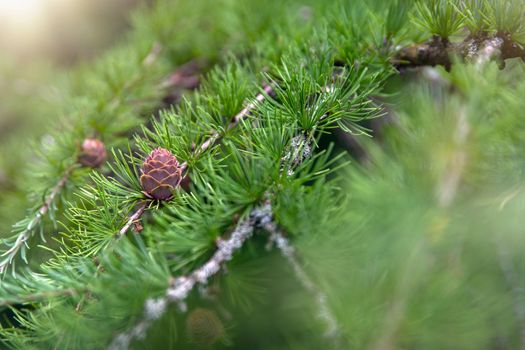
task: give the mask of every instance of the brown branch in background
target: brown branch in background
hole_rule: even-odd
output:
[[[180,66],[172,73],[169,76],[161,85],[164,88],[173,88],[171,87],[179,88],[190,89],[189,90],[197,88],[200,84],[200,79],[199,75],[203,68],[208,65],[207,61],[200,59],[194,59],[185,63]]]
[[[423,66],[435,66],[440,65],[449,70],[455,57],[479,64],[483,64],[485,60],[495,60],[499,63],[501,68],[504,68],[506,59],[515,58],[520,58],[525,61],[525,49],[512,40],[511,36],[507,33],[498,33],[491,35],[484,33],[477,35],[472,35],[468,37],[463,41],[458,43],[453,43],[440,37],[435,36],[426,42],[403,48],[395,55],[391,62],[399,70]]]
[[[399,70],[407,68],[422,66],[432,66],[441,65],[449,69],[451,65],[451,56],[454,46],[448,42],[439,37],[435,36],[426,42],[409,46],[401,49],[392,60],[391,63]]]
[[[194,90],[199,87],[201,80],[201,73],[208,64],[207,61],[199,59],[194,59],[180,66],[163,81],[160,86],[163,89],[167,90],[167,94],[163,97],[162,102],[167,106],[179,104],[185,90]]]

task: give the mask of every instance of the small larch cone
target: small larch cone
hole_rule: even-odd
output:
[[[162,148],[154,149],[145,160],[141,169],[141,173],[140,182],[145,194],[151,198],[159,200],[169,200],[173,197],[173,192],[180,184],[182,177],[182,170],[175,156],[168,150]]]
[[[88,139],[90,138],[84,140],[81,147],[81,151],[78,157],[78,162],[82,165],[87,167],[96,168],[102,165],[106,159],[107,155],[104,143],[97,139]]]
[[[223,338],[225,332],[223,324],[215,312],[212,310],[202,308],[198,308],[190,313],[186,321],[186,332],[188,339],[190,342],[203,347],[209,347],[219,340]]]

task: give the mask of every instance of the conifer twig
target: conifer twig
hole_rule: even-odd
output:
[[[399,332],[406,317],[409,302],[413,294],[418,291],[417,285],[417,281],[423,271],[420,269],[422,258],[426,253],[425,242],[424,238],[418,241],[406,256],[404,264],[400,273],[400,280],[391,292],[392,298],[388,305],[386,312],[383,316],[383,325],[368,348],[374,350],[393,350],[398,348],[397,339]]]
[[[259,226],[270,234],[270,243],[274,243],[281,252],[283,256],[290,265],[296,277],[305,289],[309,292],[314,295],[319,317],[325,324],[326,328],[325,335],[333,344],[335,348],[340,348],[340,327],[335,317],[332,313],[327,303],[327,297],[315,284],[302,267],[295,254],[295,250],[288,239],[282,233],[274,219],[272,205],[268,199],[264,205],[259,210]],[[313,138],[313,131],[308,135],[300,134],[291,139],[291,148],[282,159],[281,176],[291,176],[294,172],[294,168],[301,164],[312,155],[312,150],[310,144]]]
[[[144,78],[144,74],[140,71],[134,76],[125,82],[119,90],[115,92],[108,105],[114,107],[118,106],[123,100],[123,92],[127,91],[128,89],[132,88]],[[141,63],[143,68],[147,68],[151,66],[157,59],[162,51],[162,47],[159,43],[155,43],[151,49]]]
[[[144,59],[142,63],[144,67],[150,66],[155,62],[162,51],[162,46],[160,43],[156,42],[148,54]]]
[[[77,163],[66,168],[66,169],[56,185],[52,188],[50,193],[46,198],[43,204],[35,213],[33,219],[31,219],[25,229],[17,235],[15,240],[9,249],[0,255],[2,257],[6,258],[0,262],[0,273],[3,273],[13,260],[31,236],[35,228],[41,224],[42,220],[53,204],[58,195],[65,186],[74,169],[78,167]]]
[[[177,303],[181,308],[185,308],[185,300],[194,287],[199,284],[204,285],[214,276],[220,271],[222,265],[232,259],[233,253],[240,249],[253,233],[255,225],[258,220],[257,213],[254,209],[249,217],[239,222],[234,230],[227,239],[219,239],[217,242],[218,249],[208,261],[200,267],[188,275],[178,277],[173,279],[166,291],[164,296],[154,299],[147,299],[144,306],[144,314],[142,320],[138,323],[129,331],[119,334],[110,345],[108,349],[115,350],[120,350],[129,349],[131,342],[135,339],[142,339],[154,321],[160,318],[165,314],[168,304],[173,303]]]
[[[339,335],[339,325],[335,318],[331,312],[327,303],[327,296],[317,288],[315,284],[301,266],[295,254],[295,250],[286,237],[276,228],[274,223],[272,221],[273,230],[269,231],[271,235],[270,238],[275,244],[292,268],[296,277],[305,289],[314,294],[317,307],[319,312],[318,317],[325,323],[326,327],[325,336],[330,339],[336,341]]]
[[[256,108],[258,104],[265,100],[267,95],[271,94],[273,92],[273,88],[269,85],[264,85],[264,93],[260,93],[256,95],[254,102],[251,102],[238,113],[233,117],[230,123],[225,130],[231,130],[234,128]],[[197,149],[193,156],[197,157],[214,145],[217,140],[222,136],[218,131],[213,131],[212,135]],[[187,166],[187,161],[181,164],[182,171],[186,170]]]

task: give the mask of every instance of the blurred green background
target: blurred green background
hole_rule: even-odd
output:
[[[26,164],[32,162],[33,149],[44,141],[47,129],[61,117],[64,95],[68,90],[66,84],[75,83],[75,68],[84,65],[102,53],[114,43],[124,36],[129,27],[128,22],[129,13],[138,6],[148,6],[148,0],[0,0],[0,235],[5,236],[10,230],[10,226],[22,217],[27,203],[24,197],[24,183],[18,180]]]

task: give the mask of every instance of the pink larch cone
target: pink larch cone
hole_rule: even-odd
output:
[[[82,165],[87,167],[96,168],[102,165],[106,159],[107,155],[104,143],[97,139],[88,139],[90,138],[84,140],[81,147],[81,151],[78,158],[78,162]]]

